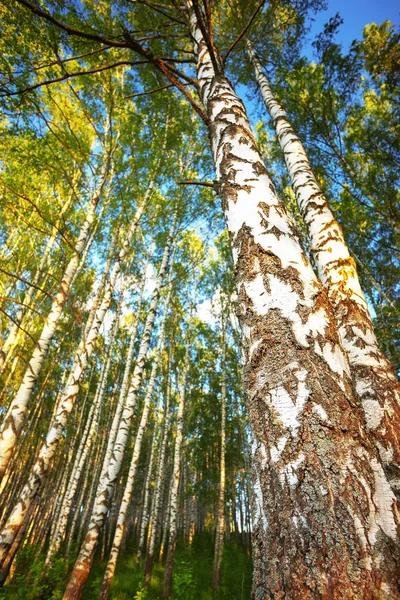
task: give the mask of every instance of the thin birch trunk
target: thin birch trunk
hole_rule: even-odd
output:
[[[100,183],[89,203],[84,223],[81,228],[79,237],[74,248],[74,253],[65,270],[59,290],[54,299],[38,341],[33,352],[19,389],[7,413],[0,430],[0,479],[2,479],[10,460],[24,423],[30,399],[42,368],[64,307],[70,293],[72,281],[78,268],[81,256],[89,239],[95,216],[97,206],[108,175],[108,162],[103,170]]]
[[[86,339],[82,340],[76,354],[67,382],[65,389],[60,400],[56,415],[49,429],[46,439],[41,448],[38,458],[14,508],[0,535],[0,562],[3,560],[8,548],[11,544],[22,522],[29,505],[38,492],[47,473],[71,411],[80,388],[80,383],[85,372],[90,358],[93,352],[100,328],[111,303],[112,295],[116,280],[111,279],[102,302],[97,312],[91,329]]]
[[[92,443],[98,423],[98,419],[101,407],[104,399],[107,381],[112,359],[112,353],[116,336],[118,330],[122,298],[122,292],[116,313],[108,347],[108,351],[103,366],[98,387],[87,421],[86,428],[83,433],[80,446],[77,453],[74,466],[71,475],[67,489],[67,494],[64,499],[59,522],[52,541],[51,541],[46,559],[46,565],[50,564],[53,556],[57,553],[65,536],[67,525],[73,499],[75,495],[86,459]]]
[[[63,204],[55,225],[53,225],[50,237],[47,242],[36,272],[31,284],[24,296],[23,302],[15,317],[13,326],[0,351],[0,375],[4,372],[15,348],[18,343],[20,329],[23,319],[27,317],[30,313],[33,305],[32,301],[37,287],[46,269],[49,257],[55,243],[59,229],[63,216],[69,209],[71,205],[73,197],[73,192],[71,192],[66,200]],[[72,183],[76,183],[77,178],[75,176]]]
[[[274,96],[271,86],[249,41],[247,41],[247,52],[252,63],[265,105],[273,122],[289,173],[299,208],[304,219],[311,242],[311,252],[321,281],[326,289],[333,308],[342,345],[348,355],[351,371],[364,412],[367,430],[375,436],[380,455],[393,490],[400,494],[400,385],[397,381],[392,367],[380,349],[375,335],[371,316],[359,280],[355,262],[348,250],[341,227],[333,215],[328,202],[317,182],[302,143],[296,134],[283,107]]]
[[[243,105],[224,74],[222,62],[217,55],[212,60],[190,0],[186,0],[195,52],[200,96],[206,108],[218,187],[226,217],[234,259],[239,318],[242,331],[245,369],[244,380],[254,440],[253,456],[254,486],[253,556],[254,560],[253,595],[255,599],[284,596],[305,600],[329,596],[332,590],[344,600],[356,597],[397,597],[398,558],[391,549],[398,542],[396,500],[375,450],[369,439],[354,395],[347,357],[341,346],[329,301],[314,273],[262,161]]]
[[[183,417],[185,405],[186,385],[187,375],[189,364],[189,339],[187,339],[182,378],[182,382],[177,417],[177,425],[175,441],[174,459],[172,477],[170,503],[169,534],[170,534],[165,571],[163,589],[163,597],[166,598],[171,595],[173,562],[176,547],[177,531],[178,488],[179,486],[181,466],[181,450],[183,434]]]
[[[135,312],[136,314],[135,321],[131,333],[129,346],[125,361],[125,368],[117,405],[109,434],[107,444],[106,454],[104,460],[104,466],[109,464],[113,450],[115,441],[118,431],[120,421],[125,402],[128,389],[130,375],[134,357],[134,346],[138,329],[140,322],[140,312],[142,304],[144,288],[145,288],[147,267],[149,263],[150,255],[149,253],[148,261],[146,262],[140,286],[139,298],[137,307]]]
[[[136,401],[137,394],[141,384],[144,367],[155,317],[159,301],[160,294],[171,252],[172,245],[176,234],[177,218],[176,210],[166,244],[162,262],[159,270],[144,329],[136,364],[122,414],[119,428],[111,458],[109,463],[104,465],[96,495],[96,499],[87,533],[74,567],[64,595],[62,600],[80,600],[91,566],[101,530],[103,526],[109,507],[114,488],[120,469],[127,441]]]
[[[114,574],[119,553],[126,526],[126,520],[130,503],[138,465],[143,437],[148,421],[158,365],[164,341],[164,331],[171,289],[167,299],[164,313],[164,317],[159,336],[159,339],[153,363],[147,391],[143,406],[142,414],[138,429],[136,433],[134,447],[127,479],[119,512],[111,551],[98,600],[107,600],[111,584]],[[142,518],[144,522],[144,514]]]
[[[161,563],[163,559],[169,530],[170,511],[171,499],[171,494],[173,483],[172,476],[168,486],[166,498],[167,502],[166,501],[165,512],[162,516],[163,521],[161,542],[159,552],[159,562]]]
[[[153,472],[153,466],[155,447],[155,439],[156,437],[154,433],[153,437],[150,457],[148,471],[147,471],[144,489],[144,495],[142,512],[142,516],[140,525],[140,529],[138,547],[138,553],[136,559],[140,561],[140,557],[144,546],[147,522],[147,516],[148,516],[151,493],[151,484]]]
[[[108,281],[102,302],[96,312],[89,333],[85,332],[78,348],[70,374],[55,417],[40,452],[27,483],[23,489],[15,507],[0,535],[0,562],[3,560],[17,532],[31,501],[39,491],[41,483],[46,475],[58,444],[80,388],[80,383],[85,372],[90,358],[93,352],[98,335],[105,316],[111,304],[115,286],[121,270],[121,265],[126,258],[132,238],[136,230],[152,188],[150,183],[148,193],[136,212],[135,217],[125,237],[119,254]],[[157,303],[160,290],[158,288]],[[173,224],[175,229],[176,217]],[[154,321],[155,312],[152,316]]]
[[[220,476],[216,531],[214,556],[213,579],[212,588],[215,593],[220,584],[220,578],[221,564],[223,552],[224,534],[225,481],[226,479],[225,464],[226,428],[226,340],[224,319],[222,316],[222,350],[221,373],[221,447],[220,466],[219,470]]]
[[[150,517],[149,524],[149,539],[145,567],[145,580],[147,586],[150,582],[152,571],[154,556],[156,535],[162,500],[162,495],[165,485],[165,478],[166,456],[168,438],[169,424],[170,379],[170,357],[168,354],[167,369],[167,377],[164,413],[163,434],[160,452],[159,466],[156,481],[156,487],[154,495],[154,511]],[[139,561],[139,554],[137,559]]]

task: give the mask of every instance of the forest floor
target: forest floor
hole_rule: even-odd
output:
[[[252,574],[252,561],[245,548],[233,540],[225,546],[221,570],[221,585],[217,592],[212,593],[213,557],[213,540],[211,535],[205,534],[194,539],[191,546],[179,543],[174,559],[172,600],[246,600],[250,598]],[[0,590],[0,600],[61,600],[67,581],[66,564],[64,559],[58,559],[50,570],[44,569],[44,556],[33,559],[33,550],[23,549],[13,581]],[[143,564],[137,567],[135,550],[128,546],[118,562],[110,594],[110,600],[161,600],[164,572],[164,565],[154,564],[152,580],[148,588],[144,587]],[[106,564],[98,559],[94,563],[84,593],[83,600],[97,600]]]

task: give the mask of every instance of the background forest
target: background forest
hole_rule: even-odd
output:
[[[319,583],[296,588],[283,566],[278,578],[289,596],[274,596],[265,580],[275,581],[262,565],[262,554],[271,551],[277,563],[296,565],[296,556],[307,555],[309,540],[294,551],[283,520],[289,511],[279,497],[305,508],[297,493],[310,471],[320,469],[303,458],[290,455],[273,485],[264,479],[265,462],[279,464],[285,447],[298,452],[299,412],[277,410],[289,434],[280,429],[273,442],[253,407],[272,359],[257,372],[254,358],[274,353],[277,362],[287,365],[288,389],[295,395],[315,388],[280,348],[309,347],[312,333],[299,334],[307,319],[302,312],[295,345],[283,326],[273,324],[260,342],[254,293],[257,267],[243,257],[251,245],[237,223],[248,208],[240,208],[240,185],[250,195],[252,179],[234,180],[239,171],[234,141],[223,147],[214,113],[231,92],[210,99],[207,69],[233,86],[247,108],[255,141],[302,256],[327,289],[332,280],[357,291],[358,277],[374,327],[328,288],[327,301],[332,308],[358,400],[340,416],[340,430],[348,440],[356,428],[373,457],[354,459],[348,475],[355,496],[363,495],[378,524],[373,533],[353,515],[364,560],[376,541],[385,558],[391,553],[396,525],[390,516],[399,488],[399,436],[383,420],[384,411],[395,429],[397,409],[390,408],[395,388],[391,367],[380,367],[389,390],[362,385],[362,349],[372,347],[374,328],[379,345],[370,351],[380,365],[390,364],[399,373],[399,34],[390,21],[366,25],[358,38],[345,50],[340,40],[341,16],[331,18],[321,32],[310,40],[311,20],[325,8],[321,1],[0,0],[0,598],[34,600],[175,598],[395,598],[391,565],[381,567],[380,592],[320,596]],[[329,205],[340,225],[352,258],[343,258],[333,277],[320,259],[318,217]],[[320,375],[323,357],[337,378],[349,371],[338,358],[332,337],[312,364],[328,403],[342,393]],[[287,316],[291,296],[277,283],[277,299],[260,305],[259,315],[280,311]],[[290,512],[298,532],[321,509],[307,488],[310,512]],[[314,405],[316,422],[331,419],[329,436],[339,447],[335,420],[324,403]],[[277,247],[287,232],[271,209],[262,208],[276,231]],[[367,464],[378,465],[369,497]],[[323,197],[321,213],[311,218],[308,207]],[[335,533],[322,543],[327,555],[335,547]],[[343,313],[356,315],[351,334]],[[266,551],[268,535],[282,540]],[[315,186],[307,201],[301,195],[306,186]],[[341,244],[340,226],[329,239]],[[304,181],[293,155],[301,156]],[[290,262],[292,246],[287,245],[283,256]],[[263,168],[256,165],[252,172],[263,178]],[[274,507],[266,507],[266,496],[274,497]],[[247,230],[258,230],[250,215]],[[347,496],[332,484],[332,495]],[[356,327],[364,332],[353,344]],[[337,508],[337,520],[349,518]]]

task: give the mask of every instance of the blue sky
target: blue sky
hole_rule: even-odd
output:
[[[343,44],[343,49],[346,50],[354,38],[362,38],[362,30],[365,25],[373,22],[380,23],[385,20],[390,20],[398,26],[400,23],[400,4],[398,0],[327,0],[328,9],[319,13],[316,17],[309,36],[313,38],[323,29],[323,25],[334,15],[339,12],[344,21],[337,39]]]

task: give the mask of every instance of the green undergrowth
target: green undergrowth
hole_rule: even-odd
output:
[[[205,534],[194,539],[191,546],[178,542],[174,563],[172,600],[248,600],[250,596],[252,571],[251,559],[244,548],[233,541],[225,545],[221,571],[221,585],[217,592],[212,593],[213,555],[213,536]],[[65,559],[57,559],[51,569],[44,569],[44,555],[35,556],[33,549],[24,549],[18,559],[16,574],[12,583],[0,590],[0,600],[61,600],[68,578],[67,572],[68,566]],[[119,559],[110,594],[110,600],[161,600],[164,572],[164,565],[154,564],[152,579],[147,589],[144,585],[143,564],[137,566],[135,549],[128,546]],[[106,564],[97,558],[94,562],[85,589],[83,600],[97,600]]]

